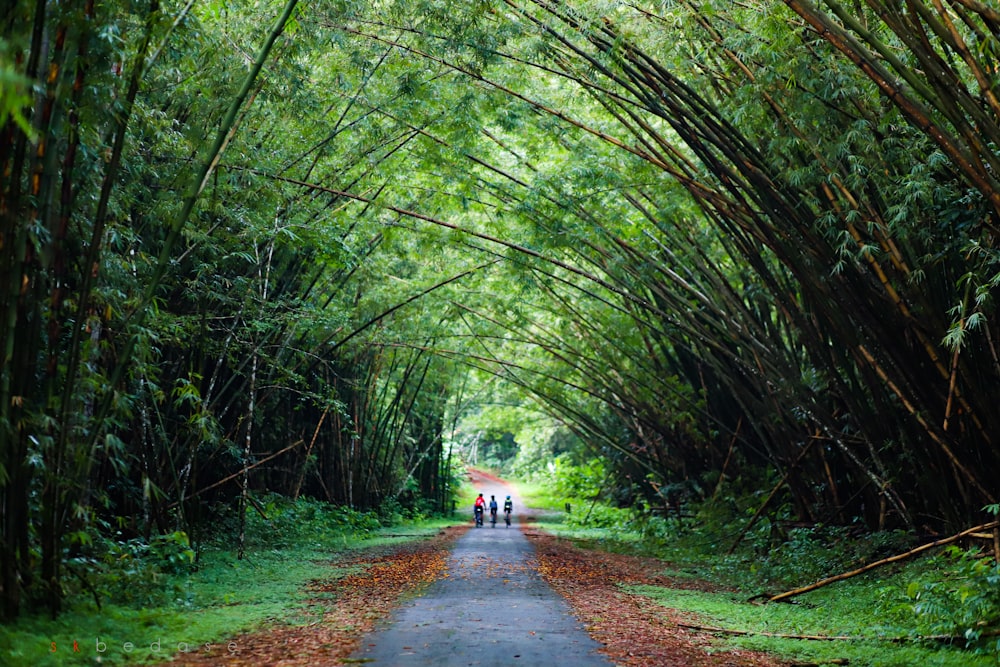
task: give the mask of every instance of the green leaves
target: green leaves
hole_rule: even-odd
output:
[[[994,643],[990,636],[1000,623],[1000,597],[996,594],[1000,583],[1000,571],[994,559],[986,558],[977,551],[966,551],[951,545],[939,562],[946,575],[939,579],[909,582],[905,595],[912,601],[912,611],[918,626],[917,632],[924,635],[943,635],[964,638],[967,647],[990,653]]]
[[[4,40],[0,40],[0,127],[12,121],[26,135],[34,141],[37,137],[37,133],[25,115],[25,110],[31,103],[30,87],[31,81],[20,74],[12,67],[8,65],[7,45]]]

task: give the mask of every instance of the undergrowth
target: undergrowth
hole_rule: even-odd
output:
[[[733,509],[735,502],[685,506],[682,517],[655,512],[647,506],[628,508],[609,507],[594,491],[571,476],[560,477],[556,467],[556,478],[521,485],[526,504],[548,510],[537,518],[545,528],[584,547],[657,558],[664,562],[664,574],[673,578],[707,582],[730,592],[704,592],[649,586],[628,589],[684,613],[693,624],[724,629],[716,634],[719,648],[741,647],[767,652],[800,662],[815,664],[847,664],[864,667],[901,667],[931,665],[943,667],[986,667],[1000,664],[1000,566],[974,548],[949,547],[927,556],[894,564],[791,598],[790,603],[760,603],[760,599],[812,583],[916,547],[913,537],[902,531],[869,533],[852,526],[796,525],[779,509],[752,526],[736,541],[750,517]],[[765,635],[816,635],[815,640]],[[573,511],[564,512],[567,501]]]
[[[205,540],[199,543],[197,557],[186,533],[179,531],[147,540],[95,538],[75,547],[76,555],[68,561],[80,588],[71,592],[66,611],[54,620],[46,615],[25,614],[14,623],[0,626],[0,663],[6,667],[47,667],[102,664],[109,665],[142,664],[167,660],[174,653],[204,650],[207,643],[218,652],[239,651],[232,638],[265,624],[305,624],[322,611],[316,599],[306,599],[306,584],[317,579],[334,580],[352,573],[355,569],[331,565],[332,557],[349,550],[429,536],[453,522],[395,505],[367,514],[305,498],[293,502],[277,495],[258,499],[259,511],[250,508],[247,518],[245,558],[236,559],[236,515],[218,508]],[[406,523],[405,533],[397,528]]]
[[[822,589],[793,604],[751,604],[739,593],[711,593],[654,586],[628,587],[629,592],[649,597],[665,607],[682,610],[692,626],[691,631],[716,637],[715,650],[739,648],[771,653],[801,664],[847,664],[864,667],[988,667],[996,664],[995,659],[982,651],[967,650],[936,641],[915,641],[896,626],[900,619],[892,614],[886,615],[881,605],[872,603],[880,594],[867,582],[845,582],[836,588]],[[749,634],[741,635],[713,632],[712,627]],[[906,579],[895,577],[885,585],[897,585]]]

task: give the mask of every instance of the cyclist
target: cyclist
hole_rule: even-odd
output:
[[[483,525],[483,514],[485,507],[485,500],[481,492],[475,500],[474,510],[475,523],[477,527]]]
[[[489,506],[491,517],[491,525],[495,526],[497,518],[498,506],[497,502],[494,495],[491,495],[491,500]]]
[[[512,508],[512,503],[511,496],[507,495],[505,500],[503,508],[505,515],[505,521],[507,526],[510,526],[511,522]]]

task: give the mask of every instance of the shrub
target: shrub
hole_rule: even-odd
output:
[[[381,527],[380,514],[375,512],[363,512],[303,496],[294,500],[278,494],[269,494],[258,500],[264,512],[259,512],[252,508],[247,508],[246,525],[247,545],[259,548],[284,548],[304,541],[323,544],[347,534],[365,534]],[[231,543],[232,534],[224,537]],[[381,519],[387,518],[383,512]]]
[[[939,635],[960,637],[970,646],[982,651],[1000,652],[1000,642],[995,635],[1000,629],[1000,568],[993,559],[985,558],[978,550],[965,551],[951,545],[938,560],[939,570],[945,574],[932,581],[912,581],[907,587],[905,595],[914,617],[918,634],[925,636]]]
[[[565,525],[570,526],[596,528],[623,529],[628,526],[632,518],[632,514],[630,510],[611,507],[601,503],[581,507],[565,517]]]
[[[195,568],[195,553],[191,547],[188,536],[183,530],[156,536],[148,540],[141,538],[122,540],[99,539],[87,545],[87,549],[66,560],[67,568],[94,598],[97,605],[103,600],[112,600],[121,604],[137,606],[152,606],[177,593],[175,584],[171,582],[171,576],[191,573]]]

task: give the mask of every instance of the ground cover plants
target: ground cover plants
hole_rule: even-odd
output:
[[[454,521],[417,515],[395,506],[386,511],[362,513],[308,499],[293,502],[275,495],[258,500],[260,511],[248,516],[246,557],[237,560],[230,517],[220,513],[211,539],[198,544],[197,560],[185,533],[180,532],[149,540],[136,538],[102,546],[108,550],[86,562],[82,556],[76,559],[80,575],[88,582],[69,597],[70,607],[55,620],[47,614],[24,615],[15,623],[0,625],[0,663],[8,667],[36,667],[103,664],[116,665],[157,663],[177,654],[187,658],[202,655],[216,661],[246,653],[250,646],[240,637],[261,627],[302,628],[314,624],[335,601],[330,584],[363,573],[370,563],[351,554],[369,554],[381,549],[426,541]],[[403,587],[394,586],[397,596]]]

